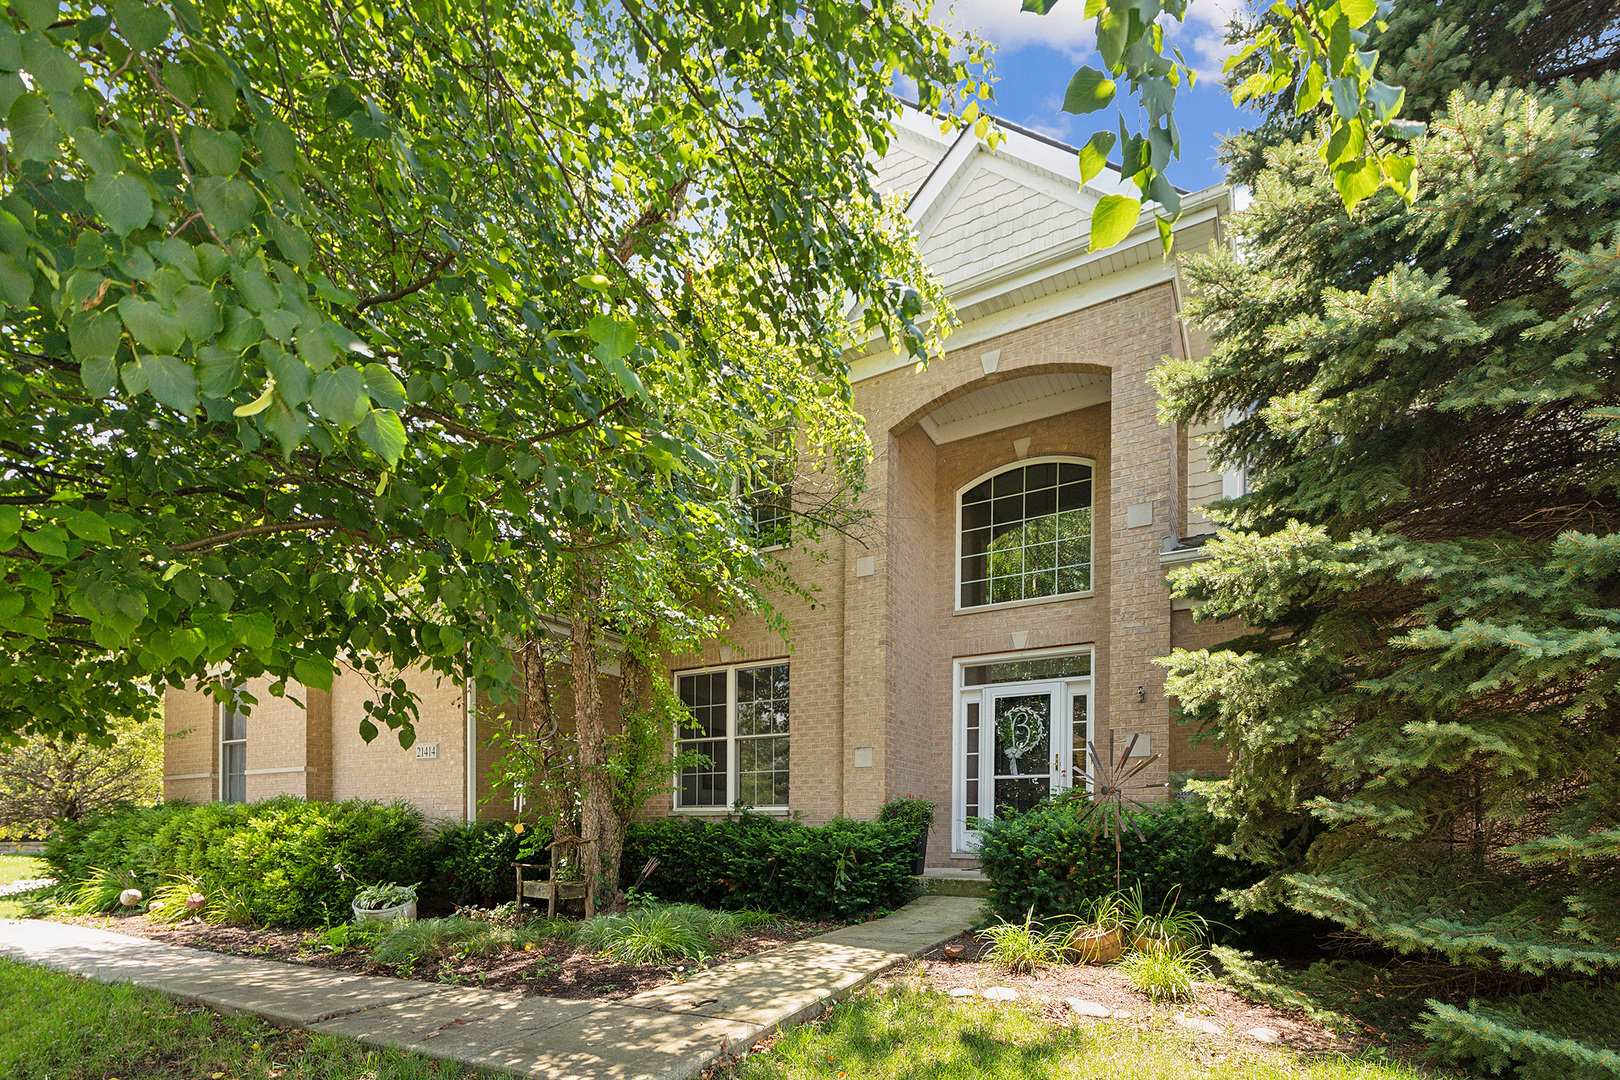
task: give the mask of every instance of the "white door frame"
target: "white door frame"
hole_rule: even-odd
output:
[[[1074,770],[1075,750],[1084,751],[1084,741],[1092,736],[1092,715],[1094,707],[1093,676],[1061,677],[964,687],[964,668],[1010,661],[1032,660],[1091,653],[1091,649],[1070,648],[957,659],[953,665],[953,706],[951,838],[953,854],[970,855],[977,850],[979,834],[966,827],[968,801],[967,752],[969,706],[978,706],[979,728],[976,817],[993,818],[994,735],[991,720],[994,698],[1046,690],[1053,694],[1051,751],[1058,760],[1056,768],[1051,761],[1046,762],[1056,788],[1070,788],[1086,770]],[[1085,716],[1074,717],[1075,697],[1085,697]],[[1081,741],[1078,747],[1073,744],[1077,733]]]

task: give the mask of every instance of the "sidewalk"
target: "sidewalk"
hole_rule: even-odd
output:
[[[571,1080],[686,1080],[697,1075],[725,1050],[742,1050],[773,1030],[814,1018],[827,1005],[892,965],[972,926],[980,916],[978,899],[927,894],[894,914],[701,971],[693,977],[614,1002],[562,1000],[380,977],[370,977],[204,952],[95,929],[43,921],[0,920],[0,955],[112,982],[127,982],[222,1011],[254,1013],[281,1025],[346,1036],[373,1046],[397,1048],[516,1075]]]

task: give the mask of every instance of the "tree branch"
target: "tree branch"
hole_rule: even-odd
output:
[[[248,537],[285,532],[338,528],[340,524],[336,518],[325,518],[303,522],[270,523],[233,530],[173,546],[169,550],[179,553],[194,551]]]
[[[393,302],[420,291],[435,281],[455,258],[456,252],[451,251],[431,266],[427,275],[414,283],[391,290],[362,298],[358,301],[355,309],[357,313],[375,305]]]

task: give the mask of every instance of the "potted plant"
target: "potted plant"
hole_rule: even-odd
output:
[[[1120,958],[1125,950],[1122,904],[1117,894],[1110,894],[1085,905],[1062,940],[1061,947],[1065,959],[1071,962],[1085,964],[1097,964],[1110,963]]]
[[[413,922],[417,917],[417,885],[403,885],[391,883],[384,883],[364,887],[354,896],[351,907],[356,924],[371,922],[390,923],[400,919]]]
[[[878,817],[879,822],[898,822],[916,831],[917,841],[911,872],[915,877],[924,873],[928,834],[935,811],[935,804],[925,799],[913,795],[888,801],[881,808]]]

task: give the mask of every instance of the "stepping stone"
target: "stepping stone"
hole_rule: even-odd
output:
[[[948,991],[949,996],[956,998],[964,998],[976,996],[976,990],[966,987],[955,987]]]
[[[1072,1012],[1081,1016],[1097,1018],[1109,1018],[1114,1015],[1114,1011],[1094,1001],[1077,998],[1068,998],[1067,1003]]]
[[[1220,1035],[1224,1033],[1224,1028],[1206,1019],[1188,1016],[1183,1014],[1176,1014],[1174,1018],[1176,1023],[1190,1030],[1212,1035]]]
[[[1009,987],[990,987],[982,991],[982,996],[988,1000],[1011,1001],[1017,1001],[1021,996],[1017,990]]]
[[[1260,1042],[1268,1044],[1274,1044],[1280,1042],[1280,1034],[1275,1030],[1264,1027],[1256,1027],[1244,1032],[1250,1037]]]

